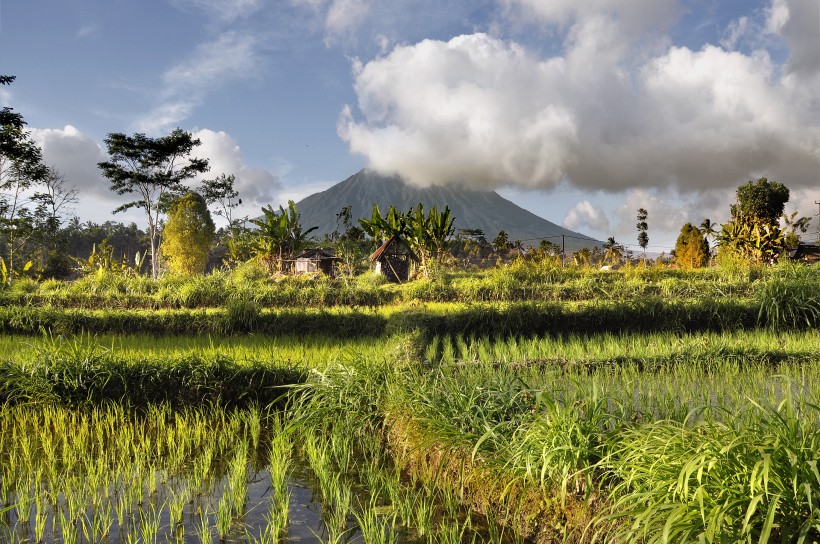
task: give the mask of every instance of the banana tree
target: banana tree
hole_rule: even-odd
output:
[[[263,260],[271,273],[282,271],[285,259],[306,246],[309,234],[319,227],[314,226],[302,232],[299,215],[294,202],[290,199],[287,210],[280,205],[278,213],[270,205],[262,209],[263,217],[259,219],[250,219],[251,223],[259,227],[253,245],[253,252]]]
[[[427,222],[428,241],[431,252],[437,259],[441,260],[446,253],[448,240],[453,235],[455,218],[452,216],[452,212],[447,205],[442,212],[439,212],[435,206],[430,210]]]

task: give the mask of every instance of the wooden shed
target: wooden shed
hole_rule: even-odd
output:
[[[789,259],[801,261],[810,264],[820,262],[820,245],[816,244],[808,244],[800,243],[798,247],[789,251]]]
[[[334,276],[334,263],[342,260],[334,254],[332,250],[324,249],[308,249],[294,256],[293,261],[293,271],[297,274],[302,274],[323,273],[329,276]]]
[[[389,239],[370,256],[370,261],[375,263],[375,271],[382,274],[391,281],[402,283],[410,278],[413,262],[417,263],[421,261],[400,236],[396,235]]]

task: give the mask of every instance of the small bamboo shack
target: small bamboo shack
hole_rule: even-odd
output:
[[[341,258],[337,257],[331,250],[321,249],[308,249],[294,256],[293,261],[293,272],[296,274],[305,274],[322,273],[328,276],[334,276],[334,263],[341,261]]]
[[[382,274],[391,281],[401,283],[409,280],[413,263],[418,263],[420,260],[417,255],[413,252],[405,241],[398,235],[394,235],[378,248],[370,257],[370,261],[375,264],[375,271]]]
[[[795,260],[810,264],[814,264],[820,262],[820,245],[816,244],[806,244],[802,243],[795,248],[789,251],[789,258]]]

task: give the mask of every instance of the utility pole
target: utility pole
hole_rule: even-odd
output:
[[[562,258],[562,268],[565,268],[565,235],[561,234],[562,242],[562,250],[561,254]]]

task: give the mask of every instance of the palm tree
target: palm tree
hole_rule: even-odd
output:
[[[602,245],[605,251],[604,256],[604,260],[609,264],[619,264],[623,258],[624,252],[624,246],[615,241],[614,237],[609,237],[607,241]]]
[[[710,238],[714,239],[719,231],[716,228],[716,224],[712,223],[709,218],[704,219],[699,228],[700,233],[708,240]]]

